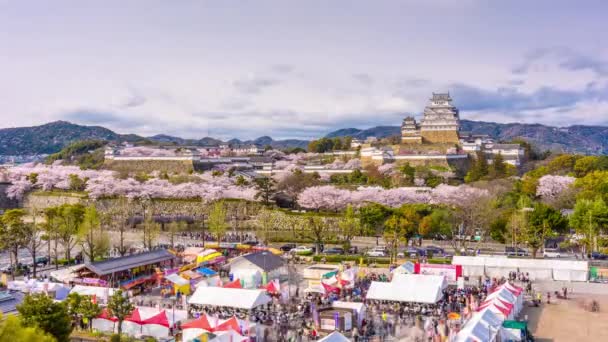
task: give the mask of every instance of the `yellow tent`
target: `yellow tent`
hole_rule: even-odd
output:
[[[190,282],[176,274],[171,274],[165,277],[165,278],[173,283],[174,289],[175,292],[179,291],[183,294],[188,295],[190,294]]]
[[[215,252],[213,252],[209,254],[199,254],[197,257],[196,263],[198,264],[215,259],[215,258],[220,257],[223,255],[219,252],[213,251]]]

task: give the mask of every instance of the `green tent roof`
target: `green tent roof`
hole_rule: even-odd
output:
[[[503,327],[506,328],[522,330],[527,330],[527,322],[510,320],[505,320],[503,323]]]

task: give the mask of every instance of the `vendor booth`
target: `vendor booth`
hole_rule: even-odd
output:
[[[319,342],[350,342],[350,339],[349,339],[340,333],[340,332],[335,331],[325,337],[320,339]]]
[[[354,302],[334,301],[331,306],[336,309],[346,309],[350,310],[353,315],[353,325],[355,325],[359,328],[361,328],[362,322],[365,317],[366,313],[366,304],[359,302]]]
[[[444,276],[430,275],[404,274],[395,274],[391,282],[372,282],[367,294],[366,299],[379,300],[433,304],[437,303],[443,297],[443,290],[448,286]]]
[[[111,287],[119,287],[130,290],[136,288],[141,288],[149,284],[156,284],[159,274],[158,269],[171,268],[173,267],[175,256],[167,250],[161,249],[157,250],[91,263],[85,263],[84,267],[77,271],[79,278],[96,279],[104,282]]]
[[[271,302],[271,298],[267,295],[265,290],[238,289],[218,287],[199,287],[189,299],[189,304],[222,307],[227,307],[245,309],[251,309]]]
[[[99,304],[107,304],[109,297],[112,296],[117,289],[113,288],[78,285],[76,285],[71,289],[70,293],[77,293],[80,295],[90,296],[94,296]]]
[[[229,265],[230,269],[230,279],[241,279],[244,288],[258,288],[262,285],[266,284],[270,281],[277,279],[287,275],[287,269],[284,259],[268,251],[263,251],[248,254],[237,257],[231,261]]]
[[[318,312],[319,322],[319,327],[321,331],[328,332],[338,330],[347,332],[353,330],[353,319],[352,312],[347,309],[331,308],[329,309],[323,309]]]
[[[17,280],[8,282],[7,287],[9,290],[18,291],[25,293],[45,293],[51,297],[58,300],[62,300],[66,298],[70,291],[70,288],[61,283],[57,283],[45,281],[38,281],[35,279],[31,279],[27,281],[21,281]]]
[[[506,275],[510,272],[515,272],[528,273],[530,280],[582,281],[587,281],[589,268],[588,261],[578,260],[535,259],[509,258],[505,256],[454,256],[452,260],[452,265],[462,265],[463,269],[463,275],[468,276],[478,276],[501,277]]]
[[[171,283],[173,284],[173,292],[175,293],[179,292],[183,294],[188,295],[190,294],[190,281],[176,274],[171,274],[165,277],[165,279]]]

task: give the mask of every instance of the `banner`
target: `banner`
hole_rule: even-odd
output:
[[[416,264],[415,270],[417,274],[442,275],[446,277],[446,280],[453,282],[456,282],[459,277],[462,277],[462,265],[438,264]]]

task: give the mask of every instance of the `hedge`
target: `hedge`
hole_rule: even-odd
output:
[[[312,260],[316,262],[321,262],[324,257],[326,262],[332,263],[336,263],[352,261],[359,263],[360,259],[363,259],[363,264],[369,264],[371,263],[388,265],[390,262],[389,258],[381,257],[373,257],[357,255],[315,255]],[[428,259],[426,263],[433,264],[449,264],[452,262],[448,259],[443,259]],[[416,262],[416,260],[403,259],[399,259],[400,263],[405,261],[409,261]]]

